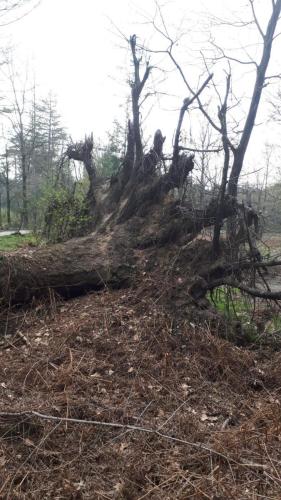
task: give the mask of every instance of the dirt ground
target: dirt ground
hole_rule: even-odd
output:
[[[281,352],[238,347],[215,336],[205,324],[199,327],[187,320],[173,321],[159,299],[159,282],[154,282],[151,276],[144,275],[141,284],[132,289],[100,292],[62,303],[52,300],[48,306],[38,304],[21,316],[16,335],[3,337],[0,348],[0,499],[168,499],[281,499]],[[43,419],[30,412],[53,416],[56,420]],[[106,423],[120,424],[125,427],[105,426]]]

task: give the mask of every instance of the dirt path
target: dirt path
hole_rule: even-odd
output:
[[[19,233],[15,230],[11,230],[7,231],[0,231],[0,237],[3,236],[10,236],[15,234],[19,234],[24,235],[29,234],[32,232],[29,230],[20,230]]]

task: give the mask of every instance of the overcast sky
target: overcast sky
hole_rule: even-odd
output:
[[[118,31],[128,36],[133,33],[139,34],[140,40],[154,48],[163,48],[163,41],[155,35],[149,23],[155,12],[154,0],[105,0],[98,2],[91,0],[42,0],[39,6],[22,20],[5,28],[1,28],[3,45],[10,38],[15,47],[16,61],[29,61],[29,67],[34,69],[37,83],[42,94],[47,93],[51,88],[57,96],[60,110],[65,124],[73,136],[78,139],[86,132],[93,131],[96,136],[103,136],[105,131],[110,129],[113,119],[120,116],[123,121],[125,114],[125,100],[129,90],[126,84],[129,68],[129,53]],[[256,32],[249,29],[234,30],[226,26],[217,27],[214,22],[210,29],[209,14],[223,18],[232,17],[233,0],[173,0],[165,2],[163,10],[167,24],[173,36],[180,32],[186,33],[177,52],[193,85],[197,83],[201,68],[196,66],[196,59],[204,48],[210,32],[224,48],[235,49],[247,45],[247,52],[254,56],[260,50],[260,40]],[[168,80],[163,82],[164,77],[159,68],[162,63],[165,68],[172,70],[159,57],[151,61],[158,66],[153,75],[152,81],[155,88],[162,90],[172,95],[168,98],[160,98],[151,102],[150,116],[146,123],[152,134],[154,126],[170,129],[175,126],[170,124],[176,117],[181,101],[186,95],[186,91],[182,83],[174,73],[168,74]],[[252,79],[248,66],[238,67],[234,65],[233,70],[237,97],[243,96],[246,111]],[[259,15],[262,23],[266,22],[271,0],[256,0]],[[235,0],[236,19],[247,19],[246,0]],[[220,85],[224,80],[223,66],[217,63],[215,70],[216,82]],[[266,141],[270,135],[267,124],[263,131],[255,134],[261,148],[261,137]],[[272,69],[280,72],[277,48],[273,55]],[[246,57],[246,53],[240,50],[239,56]]]

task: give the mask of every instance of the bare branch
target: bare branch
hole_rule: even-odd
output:
[[[255,23],[260,34],[263,39],[264,41],[265,39],[265,33],[263,31],[257,18],[254,6],[254,0],[249,0],[249,1],[251,8],[254,20]],[[275,6],[276,5],[273,5],[273,9]]]
[[[174,145],[173,158],[173,163],[176,164],[178,160],[179,150],[179,146],[180,134],[183,121],[184,115],[190,105],[196,100],[198,100],[200,95],[204,89],[208,84],[213,77],[213,74],[210,74],[204,82],[196,93],[197,94],[193,94],[193,97],[189,99],[189,98],[184,99],[184,101],[180,111],[178,123],[175,135]]]
[[[281,73],[277,74],[268,76],[265,77],[265,80],[276,79],[281,79]]]
[[[41,4],[42,0],[38,0],[38,2],[34,5],[26,12],[11,20],[0,24],[0,27],[5,27],[15,23],[21,20],[27,16]],[[21,2],[18,2],[10,7],[10,8],[3,9],[4,13],[1,17],[11,10],[15,9],[19,7]],[[27,3],[29,3],[29,0],[27,0]]]
[[[195,93],[189,84],[181,67],[176,60],[173,55],[171,51],[166,51],[172,61],[179,72],[186,86],[194,97]],[[196,99],[197,99],[198,105],[200,110],[215,130],[216,130],[220,133],[221,133],[221,129],[220,128],[213,120],[207,112],[204,107],[198,95]]]
[[[145,72],[139,86],[139,93],[141,94],[142,91],[149,76],[150,72],[152,68],[147,61]]]
[[[224,285],[229,286],[233,288],[237,288],[242,291],[254,297],[271,300],[281,300],[281,290],[275,292],[262,290],[255,288],[250,287],[246,285],[235,280],[229,279],[221,279],[223,280],[218,279],[218,280],[211,282],[208,286],[209,289],[213,289],[219,286]]]
[[[195,148],[179,146],[179,150],[194,152],[201,153],[218,153],[222,151],[223,149],[222,147],[214,149],[205,149]]]
[[[166,23],[159,4],[156,0],[155,3],[157,7],[157,11],[159,15],[166,35],[166,37],[170,42],[172,45],[173,41],[169,34]],[[163,32],[161,30],[161,34],[164,36],[165,36]]]
[[[239,59],[229,55],[230,54],[226,54],[223,48],[219,46],[212,40],[211,42],[210,40],[211,45],[221,53],[221,56],[212,57],[214,61],[218,61],[224,59],[236,62],[242,65],[253,65],[257,68],[257,64],[254,60],[250,59],[248,61],[242,60]]]
[[[192,442],[171,436],[163,433],[156,429],[149,428],[131,425],[112,422],[106,422],[94,420],[86,420],[74,418],[64,417],[58,417],[51,415],[45,414],[35,411],[28,411],[26,412],[19,412],[15,413],[3,412],[0,413],[0,417],[13,418],[17,417],[21,418],[26,418],[35,417],[40,419],[58,422],[66,422],[83,425],[100,426],[112,428],[125,429],[145,433],[156,435],[174,442],[181,443],[200,450],[206,451],[210,454],[214,454],[223,458],[229,462],[238,463],[235,459],[228,457],[222,453],[213,449],[208,447],[201,443]]]

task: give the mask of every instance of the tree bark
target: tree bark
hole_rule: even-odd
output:
[[[107,286],[114,288],[125,286],[131,283],[135,275],[135,270],[134,266],[136,259],[132,250],[116,237],[114,244],[102,235],[98,237],[90,236],[69,241],[63,244],[58,244],[18,255],[1,255],[0,260],[0,301],[2,305],[29,303],[33,298],[48,296],[49,290],[53,290],[62,296],[67,298],[82,294],[90,290],[99,290]]]
[[[2,211],[2,194],[0,190],[0,228],[1,230],[3,226]]]
[[[28,211],[27,190],[27,181],[26,160],[26,155],[23,153],[21,160],[22,178],[22,224],[25,229],[28,225]]]
[[[227,181],[230,159],[230,152],[228,138],[227,122],[226,118],[227,112],[227,105],[230,88],[230,80],[231,76],[230,73],[227,77],[226,86],[226,90],[224,102],[220,108],[218,114],[221,125],[222,135],[222,141],[224,153],[224,163],[223,167],[221,183],[219,193],[218,195],[217,210],[214,227],[213,240],[213,249],[214,257],[216,258],[219,256],[221,248],[220,241],[220,237],[221,229],[223,222],[223,207],[225,196],[226,191]]]

